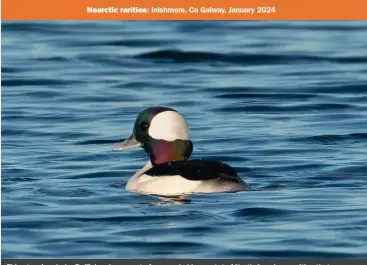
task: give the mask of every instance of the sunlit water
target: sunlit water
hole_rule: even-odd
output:
[[[40,257],[127,258],[281,258],[307,257],[360,258],[367,256],[367,22],[212,22],[208,21],[196,22],[110,22],[3,22],[2,31],[2,258]],[[172,203],[153,197],[126,192],[124,187],[129,177],[145,163],[147,158],[143,150],[116,152],[111,150],[116,141],[130,136],[136,115],[145,108],[157,105],[173,107],[185,116],[190,126],[194,149],[193,158],[218,159],[233,166],[254,191],[228,194],[196,195],[184,203]]]

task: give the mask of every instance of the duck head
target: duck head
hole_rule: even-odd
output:
[[[139,114],[135,122],[132,134],[129,138],[113,148],[113,150],[118,151],[126,150],[141,147],[148,153],[152,165],[155,165],[180,160],[187,160],[190,156],[193,150],[193,145],[189,138],[189,131],[187,123],[183,117],[178,112],[173,109],[165,107],[152,107],[145,110]]]

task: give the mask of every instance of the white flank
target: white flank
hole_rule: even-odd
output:
[[[201,181],[191,181],[184,178],[178,175],[173,176],[157,177],[152,177],[147,175],[143,175],[138,179],[142,181],[138,186],[136,191],[140,193],[147,194],[153,194],[167,196],[171,196],[194,192],[197,187],[201,184]]]

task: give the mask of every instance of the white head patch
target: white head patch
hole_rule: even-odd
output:
[[[173,141],[177,139],[188,140],[189,138],[189,131],[187,123],[181,115],[174,111],[165,111],[156,115],[151,121],[148,133],[151,137],[155,139],[159,139],[169,141]]]

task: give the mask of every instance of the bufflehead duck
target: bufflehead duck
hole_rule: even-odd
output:
[[[232,192],[248,190],[249,186],[239,177],[234,169],[225,163],[213,160],[188,160],[193,150],[193,144],[189,139],[189,129],[186,121],[178,112],[173,109],[165,107],[152,107],[145,110],[139,114],[135,122],[132,135],[126,140],[114,147],[113,150],[118,151],[141,147],[146,151],[149,156],[149,160],[143,168],[139,170],[131,177],[126,186],[126,190],[139,193],[162,196],[177,196],[186,194],[201,193]]]

